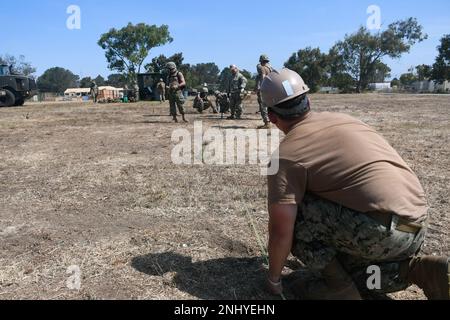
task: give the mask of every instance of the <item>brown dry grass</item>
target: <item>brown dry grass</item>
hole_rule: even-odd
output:
[[[191,128],[192,125],[170,123],[167,106],[143,102],[138,104],[97,105],[87,104],[43,104],[0,110],[0,299],[258,299],[269,298],[262,289],[261,251],[248,217],[250,213],[259,233],[266,241],[266,183],[256,166],[221,167],[175,166],[170,160],[172,130],[179,127]],[[449,234],[450,134],[450,96],[387,95],[339,96],[315,95],[312,99],[316,110],[345,112],[362,119],[380,130],[418,174],[429,196],[432,219],[424,251],[429,254],[450,254]],[[253,100],[243,122],[221,122],[209,113],[202,116],[190,113],[189,120],[202,119],[208,125],[233,126],[253,128],[260,123]],[[79,292],[66,288],[67,268],[72,265],[81,266],[82,286]],[[399,299],[422,299],[419,289],[412,288],[393,297]]]

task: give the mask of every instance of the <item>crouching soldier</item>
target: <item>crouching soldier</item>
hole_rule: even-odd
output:
[[[272,159],[272,164],[278,163],[278,171],[268,179],[269,229],[269,271],[267,283],[271,292],[279,295],[282,291],[282,270],[290,252],[319,276],[315,279],[299,281],[295,285],[297,293],[304,299],[361,299],[361,293],[390,293],[404,290],[414,283],[421,288],[429,299],[449,300],[449,258],[445,257],[419,255],[427,230],[428,209],[424,191],[415,173],[381,135],[364,123],[350,116],[336,113],[312,113],[308,96],[309,88],[298,74],[288,69],[284,69],[279,72],[271,72],[263,81],[261,87],[262,100],[268,107],[270,121],[287,135],[281,143],[278,155]],[[374,270],[378,270],[376,286],[369,286]]]
[[[203,113],[203,111],[207,110],[210,108],[212,109],[213,113],[218,113],[217,109],[216,108],[210,100],[208,96],[209,92],[208,88],[206,86],[202,88],[202,90],[197,96],[194,101],[194,109],[196,109],[199,113]]]

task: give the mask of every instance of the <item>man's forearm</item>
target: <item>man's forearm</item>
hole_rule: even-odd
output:
[[[269,277],[271,281],[276,282],[280,280],[283,268],[290,253],[292,247],[293,235],[289,236],[283,236],[271,235],[269,241]]]

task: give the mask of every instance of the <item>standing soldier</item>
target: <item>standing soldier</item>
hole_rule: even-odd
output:
[[[247,80],[240,72],[237,66],[231,64],[230,68],[232,76],[229,82],[227,92],[229,96],[230,102],[231,116],[226,119],[231,120],[237,119],[240,120],[243,112],[243,106],[242,102],[243,100],[243,96],[245,93],[245,89],[247,84]]]
[[[98,103],[97,102],[98,97],[99,89],[95,81],[93,81],[91,82],[90,91],[90,95],[92,96],[94,103]]]
[[[168,94],[170,105],[170,112],[174,122],[178,122],[177,117],[177,108],[181,115],[184,122],[188,122],[185,118],[185,112],[184,107],[185,99],[182,92],[186,85],[185,79],[182,73],[177,70],[177,66],[174,62],[170,62],[165,66],[169,73],[167,82],[168,88]]]
[[[166,86],[164,81],[162,80],[164,79],[160,79],[157,85],[158,95],[159,93],[159,99],[161,103],[164,102],[165,102],[165,92]]]
[[[258,127],[258,129],[270,129],[270,122],[268,116],[268,111],[267,107],[263,102],[261,96],[261,85],[266,76],[270,74],[273,70],[270,64],[270,60],[267,55],[263,54],[260,58],[260,64],[257,65],[257,74],[258,74],[257,78],[255,91],[256,91],[258,98],[259,110],[265,125]]]
[[[229,112],[230,106],[228,95],[219,91],[215,91],[216,105],[216,109],[217,111],[218,109],[221,114],[221,119],[223,119],[225,113]]]

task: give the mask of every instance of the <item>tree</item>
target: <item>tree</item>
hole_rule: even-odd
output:
[[[106,84],[106,80],[100,75],[98,75],[94,80],[98,86],[104,86]]]
[[[182,53],[177,53],[169,57],[164,56],[166,55],[161,55],[152,59],[151,63],[144,66],[147,72],[161,73],[164,79],[167,77],[167,73],[166,66],[167,62],[174,62],[177,66],[178,70],[183,73],[186,81],[187,87],[193,87],[193,83],[191,73],[191,66],[184,63],[184,58]]]
[[[59,67],[55,67],[45,71],[43,75],[39,77],[37,81],[37,85],[40,91],[45,92],[62,93],[68,88],[72,88],[77,87],[79,76],[75,75],[70,71]]]
[[[422,81],[430,79],[432,75],[432,67],[428,65],[423,64],[415,67],[417,73],[417,77],[419,81]]]
[[[17,58],[14,56],[7,54],[3,56],[0,56],[0,64],[11,66],[14,73],[21,74],[21,75],[33,77],[35,72],[36,72],[36,68],[31,65],[31,63],[25,61],[25,56],[21,55]]]
[[[130,22],[127,26],[119,30],[114,28],[102,35],[98,43],[105,51],[105,55],[107,59],[109,68],[125,74],[130,82],[136,82],[136,76],[141,70],[142,65],[152,49],[173,41],[170,35],[168,25],[159,26],[142,23],[134,25]]]
[[[399,79],[398,78],[394,78],[391,82],[391,87],[400,87],[401,83]]]
[[[215,63],[200,63],[191,67],[191,81],[194,87],[203,85],[204,83],[211,84],[215,84],[218,82],[220,69]]]
[[[85,77],[80,80],[80,82],[79,87],[82,88],[89,88],[91,86],[92,78],[90,77]]]
[[[256,86],[256,75],[251,73],[250,71],[244,69],[244,70],[241,71],[242,75],[247,79],[247,85],[246,90],[250,91],[254,89]]]
[[[232,76],[231,71],[229,67],[225,67],[221,72],[219,76],[219,90],[223,92],[227,91],[229,80],[230,82],[231,74]]]
[[[375,64],[373,72],[369,75],[369,83],[381,83],[385,82],[385,79],[390,77],[391,68],[387,65],[380,61],[379,61]]]
[[[418,80],[418,78],[414,73],[410,72],[407,73],[403,74],[402,74],[400,78],[400,83],[404,86],[412,85],[414,82]]]
[[[445,82],[446,80],[450,80],[450,34],[444,36],[441,40],[441,45],[437,48],[439,53],[433,66],[432,74],[431,78],[441,84]]]
[[[356,82],[350,74],[346,72],[346,66],[343,57],[339,53],[336,47],[331,48],[327,57],[327,61],[329,77],[327,83],[327,85],[338,88],[342,93],[350,93],[355,91],[356,86]]]
[[[315,48],[307,47],[306,49],[300,50],[296,53],[293,53],[289,59],[284,65],[285,67],[295,71],[303,78],[310,88],[312,92],[317,92],[320,86],[324,84],[327,80],[327,55],[322,53],[319,48]]]
[[[109,74],[107,81],[106,80],[106,85],[112,86],[118,88],[123,88],[127,84],[127,80],[125,76],[121,74],[111,74],[110,76]]]
[[[402,54],[409,52],[412,46],[416,43],[427,39],[427,35],[423,33],[423,28],[414,17],[406,20],[393,23],[388,26],[387,30],[373,34],[367,29],[362,27],[354,34],[346,36],[344,40],[337,43],[333,48],[343,59],[346,72],[352,76],[356,83],[356,89],[358,93],[367,88],[371,75],[375,70],[378,63],[385,57],[396,59],[400,58]]]

